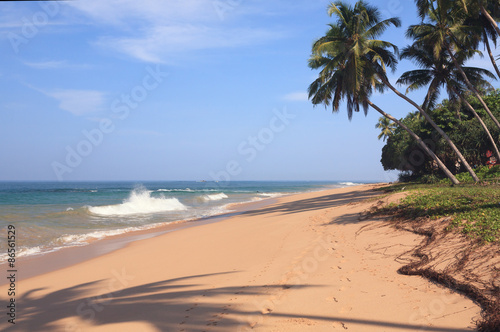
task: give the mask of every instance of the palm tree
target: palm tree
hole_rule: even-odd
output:
[[[465,98],[466,88],[463,78],[448,56],[444,52],[440,53],[438,58],[434,57],[433,50],[427,45],[414,44],[403,49],[401,53],[401,58],[413,60],[421,69],[405,72],[396,83],[409,85],[406,92],[429,86],[428,91],[422,106],[426,111],[434,107],[442,88],[446,88],[450,100],[452,104],[459,105],[458,101],[464,104],[472,113],[479,122],[487,134],[491,142],[497,156],[500,161],[500,154],[497,145],[485,123],[479,116],[475,110]],[[488,87],[492,86],[482,76],[494,78],[493,74],[486,70],[481,68],[467,67],[462,68],[475,86]],[[465,62],[465,57],[461,60]]]
[[[494,26],[490,20],[483,14],[481,10],[477,9],[477,1],[475,1],[476,7],[475,11],[473,5],[461,4],[462,8],[465,10],[467,17],[464,23],[465,26],[470,26],[475,27],[471,30],[479,32],[482,34],[476,36],[476,39],[484,44],[491,62],[496,72],[498,77],[500,78],[500,71],[496,63],[495,58],[491,49],[490,40],[492,41],[495,48],[497,44],[497,40],[499,36]],[[478,45],[473,45],[476,47]]]
[[[446,51],[461,75],[467,87],[478,99],[485,110],[500,130],[500,123],[492,113],[480,94],[471,82],[461,66],[459,56],[470,56],[474,51],[482,32],[478,31],[476,27],[466,26],[464,23],[467,17],[461,9],[454,1],[446,0],[416,0],[420,15],[429,20],[429,23],[423,22],[417,25],[413,25],[408,28],[406,35],[414,40],[414,44],[427,45],[432,45],[435,58],[438,58],[440,53]]]
[[[359,112],[362,106],[366,114],[370,106],[385,117],[393,121],[409,133],[429,156],[433,159],[454,184],[460,183],[438,157],[427,146],[422,139],[401,122],[375,105],[370,99],[373,90],[383,91],[385,87],[378,79],[387,66],[395,71],[397,60],[390,48],[397,52],[397,47],[389,42],[373,39],[379,36],[391,25],[400,26],[400,19],[392,18],[381,21],[379,11],[363,1],[359,1],[352,7],[342,1],[338,1],[329,5],[329,15],[338,17],[336,24],[329,24],[330,28],[324,37],[319,38],[313,45],[312,54],[309,60],[309,67],[313,69],[321,69],[318,77],[309,87],[309,97],[314,105],[323,104],[327,106],[332,105],[333,112],[338,112],[342,100],[346,99],[348,116],[351,120],[353,112]]]
[[[477,17],[481,14],[487,20],[496,31],[500,37],[500,29],[496,21],[500,13],[500,4],[498,0],[460,0],[456,1],[448,0],[450,5],[457,5],[461,7],[467,13],[473,17]],[[429,10],[433,7],[433,2],[436,2],[438,0],[415,0],[418,10],[419,16],[424,20],[427,15]]]
[[[389,119],[385,117],[380,117],[378,122],[375,126],[375,128],[380,129],[381,129],[381,133],[378,136],[378,140],[383,139],[384,143],[386,139],[387,139],[393,134],[395,127],[396,129],[396,124],[394,123]]]
[[[493,34],[491,30],[490,31],[491,26],[487,26],[483,25],[483,42],[487,50],[489,58],[496,72],[498,77],[500,78],[500,71],[497,64],[491,49],[489,39],[492,39],[493,43],[494,43],[495,48],[496,46],[497,35]]]
[[[500,37],[500,28],[499,28],[496,20],[500,13],[500,3],[496,0],[468,0],[462,2],[466,11],[470,11],[474,16],[474,12],[483,16],[496,31]]]

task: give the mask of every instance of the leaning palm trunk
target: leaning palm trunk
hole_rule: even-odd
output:
[[[460,183],[456,178],[433,151],[427,146],[423,140],[410,129],[400,121],[395,118],[389,114],[381,110],[378,106],[374,104],[368,99],[368,104],[377,111],[385,117],[396,123],[397,125],[401,126],[404,130],[408,132],[412,138],[414,138],[417,142],[422,148],[438,165],[441,169],[452,182],[452,183],[456,185]]]
[[[457,155],[462,164],[467,170],[473,178],[475,182],[479,182],[479,179],[471,167],[462,154],[448,136],[431,118],[420,106],[393,87],[385,77],[381,77],[383,83],[399,96],[408,102],[412,105],[417,108],[431,126],[442,136]]]
[[[498,77],[500,78],[500,71],[497,65],[489,43],[487,33],[486,35],[486,31],[484,34],[484,40],[488,53],[489,56],[493,66],[496,72]]]
[[[475,117],[479,122],[487,134],[487,135],[489,139],[492,144],[493,148],[498,159],[499,161],[500,159],[500,153],[497,146],[495,141],[492,136],[488,128],[484,122],[467,100],[460,94],[454,89],[451,90],[458,96],[460,96],[461,101],[462,101],[473,114]]]
[[[446,41],[445,45],[448,52],[455,66],[459,71],[463,78],[467,86],[474,94],[478,99],[483,107],[490,117],[494,122],[499,129],[500,129],[500,124],[499,122],[492,113],[487,105],[484,101],[479,93],[472,84],[465,73],[455,57],[451,49],[451,46]]]
[[[500,29],[498,26],[497,22],[493,18],[488,12],[485,8],[483,4],[480,4],[480,9],[482,13],[490,22],[497,32],[500,37]]]

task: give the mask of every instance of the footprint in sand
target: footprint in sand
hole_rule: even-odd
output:
[[[346,323],[340,322],[335,322],[334,324],[333,322],[333,327],[334,329],[339,328],[347,330],[349,328],[344,324]]]
[[[341,312],[341,314],[350,312],[354,309],[351,307],[342,307],[339,312],[340,314]]]
[[[335,297],[327,297],[325,300],[328,302],[333,302],[337,303],[339,302],[337,298]]]

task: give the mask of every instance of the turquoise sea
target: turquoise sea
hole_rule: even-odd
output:
[[[0,215],[1,237],[7,239],[7,225],[14,225],[16,229],[17,257],[41,254],[67,247],[84,245],[91,241],[138,230],[149,229],[177,221],[198,219],[230,212],[228,208],[229,204],[257,201],[295,193],[315,191],[332,188],[344,187],[359,184],[350,182],[209,182],[172,181],[164,182],[0,182]],[[7,259],[7,240],[0,242],[0,263]]]

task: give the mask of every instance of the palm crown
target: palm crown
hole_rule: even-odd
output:
[[[379,81],[377,76],[386,78],[385,73],[387,66],[395,71],[397,60],[394,54],[398,52],[397,47],[391,43],[375,39],[379,36],[391,25],[400,26],[400,20],[396,18],[381,20],[378,10],[362,1],[357,2],[353,7],[341,1],[337,1],[329,6],[329,14],[337,18],[336,24],[330,24],[326,35],[315,42],[312,49],[312,54],[309,60],[309,67],[313,69],[321,69],[319,76],[309,87],[309,97],[315,105],[320,104],[327,106],[331,103],[334,113],[339,110],[340,103],[343,99],[347,100],[348,116],[350,120],[354,111],[359,112],[361,105],[366,113],[368,108],[368,99],[374,88],[382,91],[384,87]]]
[[[416,43],[403,49],[401,53],[401,59],[412,59],[421,69],[405,72],[396,83],[408,85],[407,92],[419,89],[428,85],[429,88],[422,107],[427,110],[432,108],[436,105],[441,89],[445,88],[448,94],[450,101],[455,102],[460,98],[456,93],[464,93],[467,89],[463,77],[450,58],[445,52],[440,52],[438,57],[435,56],[432,46],[423,44]],[[469,81],[478,87],[490,87],[491,85],[482,77],[486,76],[493,79],[494,77],[492,73],[485,69],[472,67],[462,67],[469,79]],[[460,64],[463,64],[465,57],[461,57]]]

